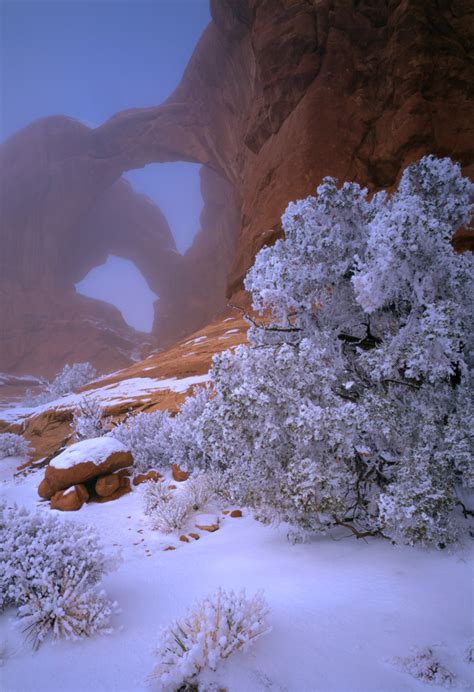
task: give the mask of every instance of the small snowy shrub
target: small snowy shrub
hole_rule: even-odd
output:
[[[151,528],[166,534],[182,529],[186,523],[192,510],[192,506],[189,498],[184,491],[171,491],[163,485],[164,483],[150,481],[146,483],[144,498],[144,509],[145,513],[148,517]]]
[[[417,652],[410,656],[396,659],[396,661],[403,670],[417,679],[430,684],[441,686],[451,687],[455,680],[455,675],[445,668],[435,656],[430,648],[426,648]]]
[[[31,448],[27,440],[20,435],[13,433],[2,433],[0,436],[0,459],[7,457],[28,457],[31,452]]]
[[[21,617],[27,618],[27,627],[36,648],[51,628],[54,635],[72,637],[82,635],[90,635],[105,629],[105,623],[115,606],[94,589],[102,577],[114,566],[113,561],[106,557],[93,529],[75,522],[63,521],[51,514],[31,513],[15,506],[11,508],[0,505],[0,610],[9,606],[16,606]]]
[[[183,619],[162,630],[158,650],[159,662],[151,677],[160,682],[164,689],[176,689],[182,684],[192,684],[201,670],[208,668],[215,670],[220,660],[225,659],[235,652],[247,648],[260,637],[270,631],[267,621],[268,608],[261,594],[247,598],[244,591],[237,593],[232,591],[228,592],[219,589],[217,593],[197,604]]]
[[[145,472],[152,468],[168,466],[170,462],[169,440],[171,424],[169,413],[161,411],[149,413],[140,413],[130,416],[112,430],[111,435],[126,445],[133,455],[135,468],[140,472]]]
[[[169,501],[156,505],[149,515],[151,528],[162,533],[169,534],[183,529],[189,517],[191,508],[186,499],[178,494]]]
[[[117,610],[117,604],[111,601],[106,597],[105,592],[92,589],[85,584],[83,579],[79,580],[74,576],[70,577],[66,571],[60,582],[51,585],[51,589],[49,595],[33,593],[26,603],[19,607],[18,614],[24,621],[24,630],[33,642],[34,648],[38,648],[48,633],[52,632],[54,638],[77,639],[87,636],[111,633],[110,619]]]
[[[469,663],[474,663],[474,640],[470,642],[465,650],[464,655],[464,660]]]
[[[286,521],[304,531],[323,531],[338,525],[351,529],[357,536],[380,533],[399,543],[432,544],[441,548],[458,539],[460,530],[459,491],[474,486],[472,418],[472,387],[474,260],[470,253],[456,254],[450,242],[456,230],[469,224],[474,212],[474,185],[461,175],[460,167],[449,160],[427,157],[405,169],[398,190],[389,197],[382,192],[369,198],[367,190],[346,182],[340,189],[330,177],[318,187],[317,194],[289,205],[282,219],[285,238],[260,251],[244,282],[256,309],[266,317],[264,325],[250,319],[249,344],[215,356],[211,371],[213,396],[195,395],[182,409],[195,413],[180,423],[179,415],[171,438],[176,449],[182,435],[189,466],[221,474],[230,499],[253,508],[260,519]]]
[[[158,504],[170,501],[172,491],[170,491],[168,487],[164,482],[150,480],[145,482],[144,487],[144,496],[143,500],[144,504],[144,511],[148,516],[155,508]]]
[[[196,511],[203,509],[209,502],[213,494],[212,488],[209,480],[207,474],[197,473],[189,478],[185,485],[184,492],[189,503],[193,510]]]
[[[102,436],[106,434],[110,425],[111,418],[104,417],[104,410],[98,399],[91,397],[83,397],[73,414],[73,418],[71,426],[75,433],[76,440],[78,441]]]

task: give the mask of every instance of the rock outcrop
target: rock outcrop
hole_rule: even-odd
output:
[[[95,439],[86,440],[73,444],[51,460],[45,471],[45,475],[38,488],[39,496],[44,499],[51,499],[51,509],[72,510],[78,509],[91,498],[100,502],[116,498],[130,491],[130,480],[122,472],[133,465],[132,455],[123,444],[114,439],[104,437]]]
[[[473,34],[474,17],[468,0],[429,2],[362,0],[210,0],[213,19],[200,40],[176,91],[161,106],[123,111],[93,130],[66,118],[47,118],[16,134],[1,147],[2,228],[1,307],[3,315],[0,370],[31,372],[26,365],[36,350],[39,369],[46,358],[58,368],[68,355],[71,361],[86,358],[110,371],[140,339],[101,304],[83,301],[78,311],[71,286],[110,252],[134,260],[161,299],[157,307],[154,335],[164,345],[203,325],[225,306],[226,295],[243,304],[242,280],[257,251],[280,235],[280,216],[289,201],[309,194],[326,174],[363,183],[372,190],[393,186],[404,166],[426,153],[451,156],[462,164],[466,174],[474,175]],[[170,231],[158,209],[130,191],[120,179],[122,172],[151,163],[178,160],[197,162],[204,166],[202,181],[205,202],[201,231],[185,257],[176,254]],[[466,228],[460,241],[463,248],[472,246],[472,233]],[[80,313],[82,340],[71,325]],[[101,358],[107,352],[107,366]]]

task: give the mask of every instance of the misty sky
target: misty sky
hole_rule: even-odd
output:
[[[114,113],[127,108],[157,105],[167,97],[177,85],[195,46],[210,19],[207,0],[0,0],[0,140],[4,139],[36,118],[56,114],[72,116],[94,128]],[[125,174],[136,190],[147,194],[159,204],[168,219],[180,251],[187,249],[199,227],[199,215],[202,205],[199,188],[198,165],[185,163],[151,165]],[[81,292],[114,302],[133,326],[146,331],[150,329],[152,312],[150,308],[152,294],[133,266],[116,258],[111,258],[104,269],[96,270],[81,285]]]

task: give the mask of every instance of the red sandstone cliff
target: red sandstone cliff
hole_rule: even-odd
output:
[[[70,287],[109,251],[134,260],[161,298],[156,312],[155,336],[166,343],[204,324],[225,306],[226,294],[242,302],[241,281],[259,248],[279,235],[279,218],[289,200],[309,195],[324,175],[360,181],[372,189],[393,186],[404,165],[426,153],[449,156],[461,162],[467,174],[474,174],[473,38],[474,16],[469,0],[210,0],[213,19],[198,44],[177,90],[159,107],[122,111],[94,131],[66,118],[47,118],[20,132],[2,146],[1,159],[2,227],[1,306],[4,321],[0,369],[22,371],[38,340],[48,348],[45,338],[57,310],[52,296],[65,295],[64,314],[75,312]],[[184,259],[176,254],[168,227],[158,209],[144,209],[139,197],[117,182],[124,171],[150,163],[177,160],[195,161],[205,165],[202,180],[205,203],[201,231]],[[96,326],[80,343],[65,332],[63,353],[46,355],[59,366],[69,346],[71,359],[91,359],[103,332]],[[109,347],[110,369],[115,367],[112,355],[124,350],[115,344]],[[28,308],[31,293],[38,297],[33,313]],[[36,328],[37,309],[42,313],[42,328]],[[104,310],[102,326],[111,324]],[[114,213],[123,203],[127,213]],[[137,336],[127,330],[130,344]]]

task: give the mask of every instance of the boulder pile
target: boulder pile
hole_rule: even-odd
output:
[[[131,491],[130,476],[133,459],[131,452],[120,442],[112,438],[103,437],[84,440],[70,446],[51,460],[45,471],[45,475],[38,488],[38,493],[41,498],[49,500],[51,508],[66,511],[77,511],[88,501],[105,502],[117,499]]]

